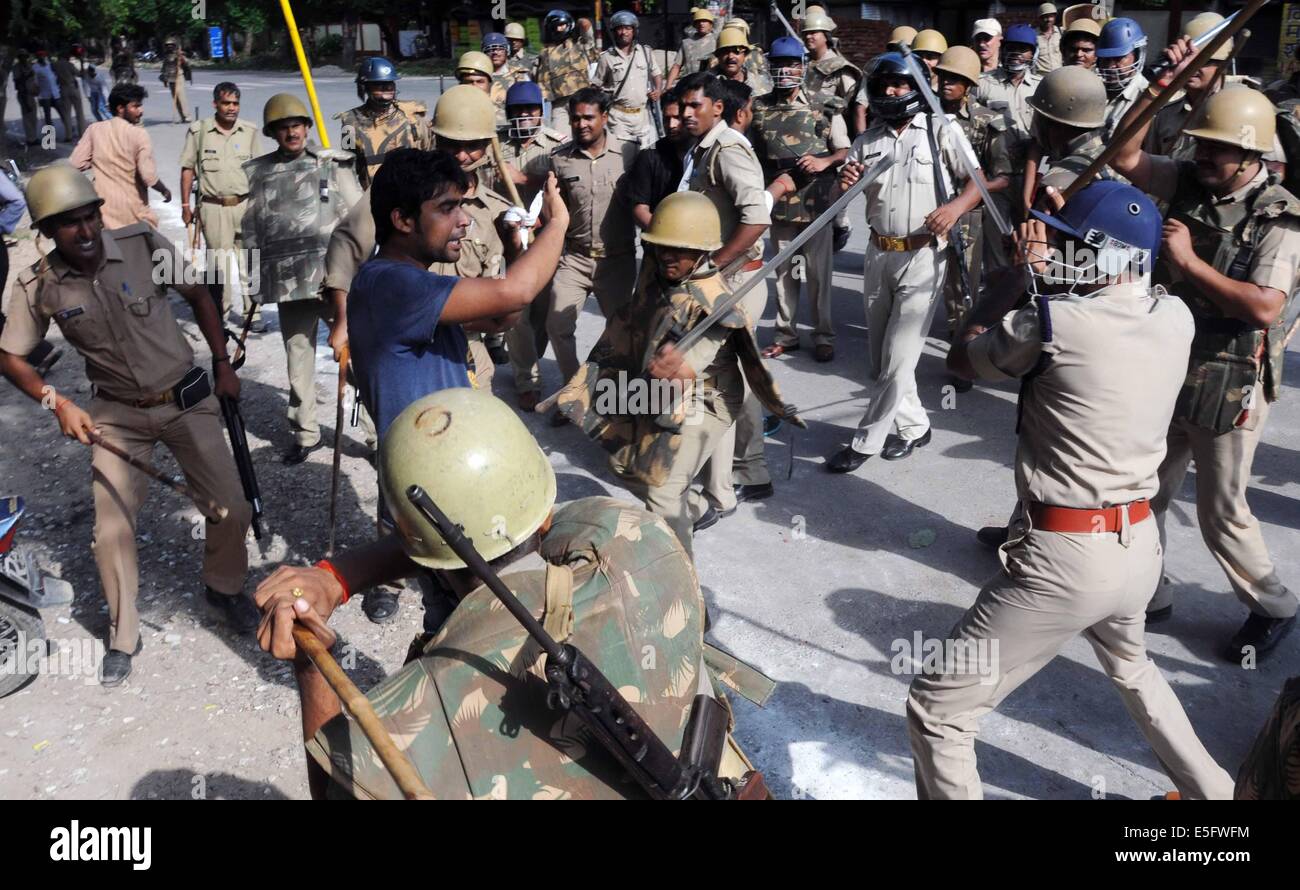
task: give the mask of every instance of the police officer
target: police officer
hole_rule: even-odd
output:
[[[770,91],[772,82],[768,60],[761,46],[751,42],[750,26],[748,20],[738,16],[724,20],[723,30],[733,28],[740,30],[749,44],[749,50],[746,57],[745,64],[750,83],[763,85],[767,87],[762,93],[754,92],[755,97]]]
[[[808,7],[807,13],[801,24],[801,32],[808,55],[808,63],[805,69],[805,87],[811,100],[826,103],[831,112],[842,117],[846,126],[852,119],[855,123],[855,134],[866,128],[865,108],[867,98],[859,96],[862,72],[833,47],[833,35],[837,25],[821,7]],[[836,251],[843,250],[851,234],[851,225],[845,207],[833,222],[833,246]],[[850,116],[849,105],[856,103],[854,114]],[[917,36],[914,30],[908,41]]]
[[[488,394],[454,387],[413,402],[393,423],[385,436],[380,488],[398,515],[399,534],[336,556],[323,567],[280,567],[256,593],[266,616],[258,642],[278,658],[295,661],[314,796],[399,797],[401,792],[382,768],[365,738],[343,715],[337,698],[308,660],[298,658],[291,630],[302,621],[330,646],[336,638],[325,621],[355,593],[379,581],[419,575],[448,590],[456,609],[437,637],[428,632],[411,645],[407,666],[376,688],[394,693],[373,703],[382,718],[420,729],[400,739],[436,798],[615,798],[640,796],[570,717],[547,716],[545,688],[528,675],[496,668],[532,651],[527,635],[404,495],[409,485],[418,484],[467,534],[504,583],[539,619],[552,636],[576,646],[634,703],[638,714],[671,749],[679,748],[697,692],[708,694],[714,678],[703,661],[704,603],[691,561],[663,520],[625,501],[595,496],[556,506],[556,478],[546,456],[518,417]],[[751,766],[728,735],[718,772],[740,785]],[[429,419],[457,417],[442,436],[427,435]],[[626,591],[637,590],[635,611],[625,608]],[[646,650],[656,652],[653,666],[641,656]]]
[[[769,191],[779,178],[789,189],[772,205],[772,247],[779,251],[830,205],[838,164],[845,158],[850,143],[838,107],[819,96],[811,101],[805,92],[803,45],[790,36],[774,40],[769,58],[775,85],[773,92],[754,100],[754,116],[747,135],[763,168]],[[832,235],[829,225],[817,233],[777,274],[777,314],[774,343],[762,351],[765,358],[774,358],[800,348],[796,325],[801,280],[806,282],[812,307],[814,355],[818,362],[828,362],[834,357],[834,330],[831,317]]]
[[[639,25],[637,16],[627,10],[616,12],[608,21],[614,44],[601,54],[592,81],[611,95],[609,121],[611,135],[645,148],[653,145],[657,138],[647,107],[648,102],[657,102],[663,87],[662,71],[649,46],[636,43]]]
[[[15,93],[19,104],[27,148],[40,145],[37,95],[39,91],[36,74],[27,49],[19,49],[16,53],[12,74]]]
[[[566,141],[567,136],[543,126],[543,99],[540,87],[534,82],[522,82],[510,87],[506,102],[508,125],[501,146],[503,159],[518,174],[514,180],[526,209],[542,189],[550,168],[550,154]],[[541,385],[539,361],[547,346],[546,321],[550,310],[551,294],[549,285],[521,315],[519,322],[505,335],[513,371],[518,404],[521,410],[532,411],[538,402]],[[491,189],[501,191],[495,171],[484,167],[485,179]]]
[[[1185,134],[1193,110],[1201,107],[1207,99],[1223,86],[1225,73],[1222,68],[1233,53],[1234,41],[1230,38],[1214,52],[1209,61],[1194,73],[1185,85],[1181,101],[1175,99],[1166,104],[1154,117],[1143,148],[1151,154],[1169,156],[1179,160],[1191,160],[1195,152],[1195,141]],[[1223,21],[1223,16],[1216,13],[1202,13],[1187,23],[1183,33],[1189,38],[1195,40]]]
[[[185,85],[185,81],[193,81],[189,62],[179,47],[176,37],[168,37],[165,43],[163,56],[161,62],[160,81],[167,87],[172,99],[173,123],[178,115],[181,123],[189,123]]]
[[[673,88],[679,79],[707,69],[712,64],[717,46],[717,35],[714,31],[715,15],[706,8],[694,8],[691,12],[695,36],[683,38],[676,61],[670,70],[668,80],[668,88]]]
[[[931,80],[932,88],[938,87],[935,75],[936,66],[943,53],[947,51],[949,47],[945,37],[938,31],[931,29],[924,29],[918,33],[910,45],[911,49],[924,64],[926,68],[931,74]]]
[[[512,22],[507,24],[504,33],[510,45],[509,59],[513,63],[521,66],[527,71],[531,72],[537,55],[527,49],[528,39],[525,28],[520,23]]]
[[[753,95],[764,95],[771,90],[771,83],[769,78],[756,74],[747,67],[750,45],[744,31],[737,28],[724,28],[718,36],[715,54],[716,64],[713,70],[719,76],[745,84],[750,87]]]
[[[529,80],[528,66],[520,62],[508,59],[509,47],[507,38],[502,34],[494,32],[486,35],[482,41],[482,51],[488,58],[491,65],[491,85],[489,94],[497,110],[497,128],[506,126],[506,95],[510,87],[518,82]]]
[[[1064,66],[1047,75],[1029,101],[1034,111],[1033,138],[1027,153],[1023,198],[1023,206],[1031,208],[1039,197],[1044,185],[1051,185],[1060,190],[1066,188],[1106,147],[1102,136],[1107,106],[1105,88],[1095,75],[1080,66]],[[1049,168],[1039,176],[1042,166]]]
[[[1009,187],[1015,169],[1008,147],[1008,124],[1005,117],[973,100],[980,76],[979,57],[969,47],[955,46],[943,53],[935,67],[938,84],[938,96],[944,113],[953,116],[972,146],[991,194],[997,194]],[[961,223],[968,283],[976,292],[968,294],[964,292],[960,272],[955,262],[950,262],[944,290],[949,331],[953,339],[960,330],[968,308],[979,296],[981,273],[980,251],[982,238],[981,213],[977,210],[963,215]],[[960,392],[969,388],[969,380],[955,379],[954,385]]]
[[[894,165],[864,191],[869,232],[863,277],[870,352],[867,407],[852,443],[828,458],[826,466],[831,473],[849,473],[877,453],[887,460],[903,459],[930,442],[930,424],[916,389],[915,370],[947,272],[947,234],[960,217],[978,204],[980,196],[973,180],[967,180],[961,193],[949,186],[949,202],[938,206],[934,177],[940,176],[955,186],[963,169],[946,128],[932,134],[919,89],[900,54],[887,52],[877,59],[868,78],[872,125],[855,140],[841,176],[841,187],[848,188],[881,157],[891,156]]]
[[[886,46],[888,51],[899,51],[899,47],[904,44],[910,47],[912,42],[917,36],[919,32],[916,28],[906,25],[900,25],[892,29],[887,39]]]
[[[1156,278],[1185,300],[1196,322],[1190,360],[1168,432],[1167,454],[1160,470],[1160,492],[1153,505],[1160,518],[1180,490],[1189,461],[1196,461],[1197,511],[1203,539],[1250,615],[1224,652],[1231,662],[1252,664],[1270,652],[1294,626],[1297,601],[1278,576],[1246,497],[1254,454],[1273,402],[1281,393],[1286,307],[1300,276],[1300,199],[1288,192],[1262,164],[1260,155],[1274,144],[1274,106],[1255,89],[1227,87],[1206,101],[1198,126],[1187,131],[1196,142],[1194,162],[1149,155],[1140,149],[1145,132],[1137,133],[1112,160],[1112,166],[1137,186],[1169,204]],[[1196,54],[1185,37],[1165,50],[1176,66],[1155,86],[1162,87]],[[1161,584],[1149,606],[1149,616],[1157,621],[1172,611],[1173,585]],[[1126,120],[1134,120],[1151,99],[1154,86],[1138,97]]]
[[[1117,135],[1120,122],[1149,82],[1141,72],[1146,58],[1147,37],[1137,22],[1129,18],[1113,18],[1102,27],[1097,44],[1097,71],[1105,86],[1109,102],[1102,137],[1107,143]]]
[[[683,123],[696,142],[687,156],[682,187],[705,194],[713,203],[722,221],[722,247],[712,253],[712,263],[723,272],[726,285],[733,291],[762,268],[762,238],[772,222],[762,167],[749,142],[723,118],[725,89],[720,79],[705,72],[685,77],[677,89],[681,97]],[[772,493],[771,480],[764,456],[762,405],[753,392],[748,392],[737,423],[720,440],[707,469],[704,492],[711,508],[696,522],[696,532],[734,512],[738,500],[765,498]],[[752,287],[741,305],[750,324],[757,325],[767,303],[766,287]],[[733,271],[725,271],[738,262],[742,265]]]
[[[491,61],[485,53],[478,51],[469,51],[461,55],[456,70],[456,77],[459,84],[474,86],[491,96],[492,86],[493,67]]]
[[[138,84],[138,76],[134,63],[134,55],[124,35],[119,35],[113,42],[113,47],[111,57],[111,72],[115,86],[123,83]]]
[[[600,88],[587,87],[570,97],[571,141],[552,152],[549,160],[571,217],[563,255],[552,283],[553,301],[546,328],[564,380],[568,381],[579,369],[575,337],[577,320],[589,293],[595,293],[602,315],[608,320],[629,299],[636,280],[635,226],[622,183],[639,150],[635,143],[622,141],[607,131],[610,97]]]
[[[1193,332],[1189,313],[1179,300],[1150,287],[1150,263],[1160,246],[1160,215],[1150,200],[1129,185],[1103,181],[1086,187],[1052,216],[1035,212],[1038,221],[1024,227],[1034,299],[1019,311],[1008,311],[1021,294],[1002,292],[981,306],[961,342],[949,352],[948,365],[954,373],[991,380],[1022,379],[1016,475],[1019,504],[1010,542],[1001,550],[1003,569],[989,581],[949,635],[943,667],[916,676],[906,704],[918,798],[981,798],[974,745],[979,719],[1040,669],[1071,639],[1082,632],[1183,799],[1230,799],[1234,782],[1205,750],[1172,690],[1146,652],[1142,616],[1150,591],[1160,574],[1161,544],[1148,500],[1156,493],[1165,426],[1172,411]]]
[[[418,100],[397,100],[396,81],[401,78],[395,66],[386,58],[374,56],[366,59],[360,64],[356,78],[357,92],[364,104],[333,116],[340,121],[341,147],[353,151],[355,176],[363,188],[367,186],[388,151],[404,147],[428,149],[433,146],[426,119],[427,106]]]
[[[33,174],[26,195],[33,223],[55,248],[17,278],[0,342],[0,370],[16,387],[54,413],[64,434],[90,446],[92,431],[137,458],[148,460],[157,442],[167,445],[199,502],[214,502],[229,511],[221,520],[206,522],[202,576],[208,600],[242,633],[257,625],[257,611],[241,590],[247,570],[246,538],[252,510],[243,498],[234,462],[225,444],[214,393],[231,399],[239,396],[239,381],[231,367],[216,307],[204,285],[187,285],[180,258],[170,241],[144,222],[105,231],[99,209],[102,200],[82,174],[67,165],[52,165]],[[147,478],[111,452],[96,447],[91,458],[95,514],[92,547],[109,613],[108,651],[101,665],[101,683],[113,687],[126,679],[141,645],[136,601],[139,571],[135,541],[136,518],[148,492]],[[44,336],[52,320],[83,358],[93,394],[87,411],[46,383],[24,359]],[[171,310],[167,280],[189,304],[212,356],[215,390],[204,370],[194,365],[194,355]],[[155,270],[165,270],[160,284]]]
[[[612,451],[610,467],[651,512],[663,517],[689,555],[693,552],[693,527],[714,505],[692,486],[738,416],[745,394],[745,379],[772,413],[792,419],[759,356],[751,320],[734,308],[683,353],[665,341],[670,330],[683,336],[715,311],[731,292],[709,257],[723,245],[720,217],[712,201],[698,192],[679,192],[666,197],[655,210],[649,227],[641,235],[652,268],[642,275],[632,301],[610,318],[590,357],[591,366],[562,391],[558,406]],[[610,411],[601,407],[603,385],[638,379],[643,371],[652,379],[671,386],[672,397],[646,400],[647,410]],[[671,413],[677,429],[666,428],[659,415]]]
[[[1058,9],[1052,2],[1040,4],[1038,8],[1038,25],[1037,46],[1034,72],[1042,76],[1062,66],[1062,31],[1057,25]]]
[[[209,252],[209,268],[213,262],[224,262],[223,275],[229,275],[229,261],[235,259],[239,270],[245,317],[252,311],[253,303],[248,288],[246,261],[238,251],[241,244],[241,225],[247,206],[249,184],[243,165],[260,154],[257,130],[254,124],[239,117],[241,94],[237,84],[222,81],[213,90],[214,117],[193,122],[188,129],[180,158],[182,217],[187,227],[193,221],[196,210]],[[207,286],[220,301],[223,315],[231,310],[231,296],[224,290],[224,279]],[[198,208],[192,207],[190,199],[197,178]]]
[[[1065,27],[1061,45],[1062,53],[1062,64],[1067,66],[1072,65],[1080,66],[1090,70],[1095,70],[1097,43],[1101,30],[1101,24],[1094,19],[1089,17],[1076,19]]]
[[[263,133],[277,143],[277,149],[243,165],[249,181],[249,203],[241,224],[243,248],[259,252],[261,286],[253,296],[258,304],[275,303],[287,356],[289,384],[288,418],[295,442],[283,457],[284,464],[299,465],[321,444],[316,414],[315,363],[318,325],[328,309],[320,298],[325,253],[332,230],[360,196],[361,190],[351,169],[354,157],[348,152],[323,150],[308,144],[311,114],[297,97],[282,92],[271,97],[265,105]]]
[[[543,22],[543,40],[545,44],[536,61],[533,77],[541,86],[545,98],[551,102],[551,127],[560,132],[569,132],[568,106],[570,97],[590,83],[589,66],[597,61],[596,49],[575,33],[575,21],[565,10],[552,9],[546,15]]]

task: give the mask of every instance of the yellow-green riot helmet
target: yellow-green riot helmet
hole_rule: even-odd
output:
[[[684,191],[673,193],[664,198],[655,209],[649,226],[641,235],[641,242],[661,246],[707,251],[718,250],[722,245],[721,221],[718,212],[711,199],[699,192]]]
[[[103,205],[103,199],[98,195],[89,179],[76,168],[65,162],[58,162],[39,170],[32,175],[26,187],[26,199],[33,226],[54,216],[92,204]]]
[[[440,98],[435,108],[431,128],[434,134],[443,138],[464,142],[491,139],[496,135],[496,109],[487,92],[471,85],[461,84],[448,89]]]
[[[1090,70],[1076,65],[1058,68],[1047,74],[1027,101],[1034,111],[1049,120],[1075,127],[1090,129],[1102,126],[1105,120],[1107,101],[1105,86],[1099,77]]]
[[[1276,132],[1276,110],[1272,102],[1261,93],[1247,86],[1227,86],[1206,101],[1195,127],[1186,128],[1185,133],[1194,138],[1238,146],[1250,151],[1266,152],[1273,149]]]
[[[311,113],[299,98],[290,93],[280,93],[272,96],[266,103],[264,107],[264,135],[273,138],[272,128],[277,122],[288,119],[303,119],[310,128],[313,123]]]
[[[453,522],[458,524],[486,561],[496,559],[523,543],[547,521],[556,498],[556,479],[548,458],[513,409],[489,393],[464,386],[441,390],[413,402],[395,418],[380,443],[379,484],[407,555],[418,564],[435,569],[458,569],[465,565],[406,496],[407,487],[418,484]]]

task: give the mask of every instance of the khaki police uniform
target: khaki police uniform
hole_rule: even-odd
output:
[[[193,209],[198,215],[208,251],[238,251],[241,246],[242,219],[247,208],[248,179],[242,165],[259,155],[258,127],[246,120],[238,119],[230,130],[222,130],[214,118],[195,121],[188,128],[180,159],[180,168],[194,171],[199,189],[198,205]],[[237,255],[244,313],[251,311],[252,301],[248,292],[247,266],[241,252]],[[231,303],[230,291],[225,286],[229,273],[220,283],[223,314],[229,312]],[[209,265],[217,258],[209,253]],[[227,253],[216,257],[231,256]]]
[[[320,431],[316,416],[315,363],[319,324],[330,309],[320,298],[325,256],[331,232],[361,196],[361,189],[351,169],[354,157],[348,152],[324,150],[312,146],[294,160],[286,160],[278,149],[244,165],[249,181],[249,205],[241,224],[243,248],[258,251],[261,283],[252,296],[258,304],[275,303],[287,358],[289,383],[288,420],[297,444],[307,448],[319,443]]]
[[[866,217],[870,229],[864,261],[864,294],[869,346],[868,405],[851,446],[857,453],[872,455],[880,453],[890,432],[908,441],[922,437],[929,429],[929,420],[917,391],[915,372],[947,272],[948,258],[947,239],[938,239],[925,229],[924,219],[937,208],[934,176],[943,175],[948,183],[948,194],[955,197],[962,185],[953,171],[963,170],[947,128],[938,128],[939,162],[933,157],[926,126],[928,115],[917,114],[899,131],[879,120],[855,140],[848,159],[864,164],[868,172],[882,157],[893,157],[893,166],[865,189]]]
[[[728,241],[738,224],[770,225],[773,221],[768,207],[762,166],[746,137],[719,120],[688,154],[682,183],[685,188],[703,193],[713,202],[719,213],[723,242]],[[763,484],[770,481],[763,451],[762,406],[751,390],[747,389],[741,413],[717,445],[705,473],[704,492],[709,501],[723,513],[735,508],[734,484]],[[761,236],[746,254],[743,267],[725,277],[728,289],[734,291],[762,267],[763,244]],[[756,286],[742,299],[741,306],[751,326],[755,328],[768,303],[766,287]]]
[[[1146,78],[1140,73],[1136,73],[1121,93],[1108,101],[1102,131],[1102,139],[1108,144],[1118,133],[1118,128],[1120,123],[1141,94],[1147,89],[1149,84]]]
[[[1017,84],[1012,74],[1000,67],[982,75],[975,93],[974,100],[996,112],[1004,113],[1011,123],[1025,136],[1029,137],[1034,112],[1028,101],[1041,81],[1041,77],[1028,70]]]
[[[974,101],[996,112],[1003,114],[1010,126],[1006,136],[1008,151],[1016,164],[1017,175],[1013,176],[1008,188],[993,195],[993,199],[1004,218],[1013,225],[1023,214],[1019,197],[1022,192],[1022,174],[1025,155],[1031,136],[1031,127],[1034,111],[1027,101],[1043,78],[1031,71],[1026,71],[1018,84],[1014,82],[1010,73],[1000,67],[982,75],[974,95]],[[982,222],[984,232],[982,261],[987,275],[1009,266],[1012,260],[1004,240],[993,224],[991,216],[985,211]]]
[[[1195,461],[1197,514],[1203,540],[1224,571],[1238,599],[1255,614],[1286,619],[1297,611],[1296,596],[1279,580],[1256,520],[1246,500],[1253,458],[1281,381],[1280,343],[1285,333],[1280,318],[1265,331],[1256,331],[1263,353],[1247,387],[1253,385],[1253,399],[1229,380],[1216,389],[1213,368],[1217,355],[1226,350],[1224,336],[1252,336],[1249,326],[1227,318],[1196,296],[1187,281],[1169,284],[1191,305],[1198,330],[1185,386],[1168,433],[1167,453],[1160,469],[1160,491],[1154,502],[1163,536],[1166,509],[1181,490],[1189,462]],[[1151,194],[1170,203],[1169,218],[1186,221],[1201,254],[1220,273],[1292,295],[1300,272],[1300,202],[1273,182],[1262,165],[1259,173],[1238,191],[1197,208],[1194,201],[1206,197],[1196,181],[1191,163],[1152,156]],[[1224,249],[1213,230],[1198,217],[1220,219],[1224,225],[1253,213],[1257,213],[1248,268],[1238,271],[1230,269],[1240,252],[1239,245]],[[1149,607],[1154,610],[1173,604],[1173,585],[1161,584]],[[1224,432],[1213,427],[1212,413],[1226,420]],[[1268,211],[1260,203],[1261,193],[1272,187]],[[1157,277],[1167,275],[1158,262]]]
[[[162,59],[160,79],[170,92],[172,99],[172,122],[178,119],[183,122],[188,121],[188,104],[185,83],[190,76],[190,66],[188,60],[183,53],[178,50],[165,54]]]
[[[1039,32],[1037,38],[1037,50],[1035,58],[1033,72],[1041,77],[1062,66],[1063,60],[1061,45],[1062,32],[1060,27],[1054,26],[1050,33]]]
[[[223,433],[215,395],[182,412],[172,399],[172,389],[194,366],[194,355],[172,312],[166,285],[153,283],[157,255],[167,255],[174,270],[180,261],[171,242],[147,224],[139,223],[103,233],[104,260],[91,277],[80,274],[53,251],[17,277],[0,344],[0,350],[20,356],[29,354],[47,333],[51,320],[58,324],[66,340],[81,354],[94,393],[86,409],[106,440],[140,459],[150,461],[154,445],[161,442],[173,453],[197,499],[214,501],[230,511],[220,523],[205,525],[202,582],[221,594],[240,594],[249,565],[245,542],[252,510],[244,499],[236,468]],[[139,618],[136,607],[139,575],[135,519],[149,492],[149,478],[106,450],[97,447],[90,453],[95,513],[92,548],[110,615],[109,649],[132,653],[139,638]]]
[[[1004,176],[1014,180],[1017,170],[1010,153],[1008,133],[1009,126],[1005,117],[968,99],[953,117],[971,144],[986,179],[991,180]],[[962,217],[960,222],[968,281],[974,292],[968,295],[963,291],[960,272],[955,262],[950,262],[944,286],[945,309],[949,331],[955,334],[960,330],[968,309],[967,297],[972,303],[979,298],[983,265],[982,259],[983,243],[986,236],[983,224],[983,207],[978,207]],[[995,228],[991,228],[989,237],[1001,237]]]
[[[647,105],[654,78],[664,75],[649,46],[633,43],[626,54],[616,46],[611,46],[600,55],[593,81],[612,96],[612,105],[609,115],[609,132],[617,138],[635,143],[644,148],[653,145],[658,137],[651,124]]]
[[[1036,302],[1010,315],[969,344],[969,358],[982,379],[1024,378],[1015,469],[1019,504],[1009,540],[1001,549],[1002,570],[986,584],[948,638],[964,643],[973,663],[947,663],[941,672],[919,676],[912,683],[906,709],[919,798],[981,798],[974,744],[979,719],[1043,667],[1076,635],[1083,633],[1164,768],[1184,799],[1228,799],[1234,783],[1200,743],[1176,696],[1144,649],[1144,612],[1148,596],[1160,573],[1161,545],[1145,500],[1155,495],[1167,423],[1181,382],[1192,336],[1191,315],[1179,300],[1132,283],[1113,285],[1087,296],[1047,301],[1050,325]],[[1070,516],[1090,531],[1064,531],[1059,519],[1043,515],[1041,504],[1074,509]]]
[[[545,352],[547,342],[546,321],[553,301],[549,281],[546,287],[520,316],[518,323],[505,335],[517,393],[539,392],[541,387],[540,358]],[[541,187],[550,168],[550,154],[566,141],[567,137],[547,128],[542,128],[530,139],[524,143],[506,138],[501,140],[502,158],[538,185],[517,186],[521,199],[528,208]],[[494,168],[484,167],[480,172],[487,174],[483,178],[491,189],[500,190]]]
[[[550,156],[550,165],[571,215],[564,250],[552,283],[553,303],[545,326],[565,381],[579,369],[575,336],[578,317],[589,293],[595,293],[602,315],[608,320],[630,298],[636,283],[635,224],[621,185],[626,172],[630,169],[638,149],[636,143],[623,141],[607,134],[603,150],[594,156],[573,141],[555,149]]]

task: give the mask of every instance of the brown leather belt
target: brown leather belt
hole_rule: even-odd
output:
[[[108,401],[126,405],[135,408],[149,408],[156,407],[174,402],[174,390],[168,390],[136,400],[119,398],[97,389],[94,397]]]
[[[645,106],[628,106],[616,104],[613,107],[621,112],[629,114],[638,114],[643,111]]]
[[[606,248],[602,245],[586,245],[576,242],[565,242],[565,252],[583,256],[595,259],[610,256]]]
[[[201,203],[217,205],[227,207],[233,207],[247,200],[248,195],[213,196],[201,196]]]
[[[1110,533],[1119,532],[1123,524],[1124,505],[1107,508],[1069,508],[1035,503],[1030,506],[1029,515],[1033,528],[1044,531],[1071,534]],[[1134,525],[1148,518],[1151,514],[1150,503],[1143,499],[1127,504],[1129,525]]]
[[[879,235],[874,231],[870,233],[872,243],[880,250],[891,252],[911,251],[930,246],[935,243],[935,236],[929,233],[917,234],[901,237]]]

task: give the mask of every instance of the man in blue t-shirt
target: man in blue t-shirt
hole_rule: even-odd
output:
[[[552,175],[546,184],[543,215],[547,221],[528,250],[514,262],[505,277],[469,279],[429,273],[431,263],[457,261],[470,219],[459,207],[468,182],[456,159],[444,152],[403,149],[389,153],[374,179],[369,196],[379,252],[361,267],[349,291],[347,318],[351,356],[361,397],[381,438],[394,418],[411,402],[443,388],[470,385],[466,363],[467,342],[462,325],[489,332],[507,331],[556,272],[569,216]]]

